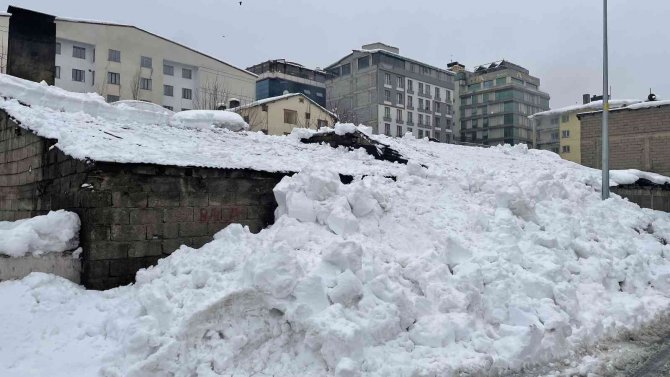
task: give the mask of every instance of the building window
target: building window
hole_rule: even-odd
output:
[[[403,95],[401,93],[397,93],[397,104],[402,105],[403,103]]]
[[[397,113],[396,120],[398,122],[402,122],[403,120],[403,113],[401,109],[397,109]]]
[[[423,130],[418,130],[418,137],[419,139],[423,139]]]
[[[499,86],[507,84],[507,77],[501,77],[496,79],[496,86]]]
[[[109,84],[118,85],[120,84],[120,73],[110,72],[108,72],[108,82]]]
[[[116,50],[110,49],[108,51],[108,61],[116,62],[120,62],[120,58],[121,54],[120,51]]]
[[[430,106],[431,102],[430,100],[426,100],[425,103],[425,109],[426,111],[430,111]]]
[[[568,114],[564,114],[566,115],[562,115],[561,120],[564,123],[566,123],[570,121],[570,115]]]
[[[352,74],[351,73],[351,64],[349,63],[341,66],[341,75],[343,76]]]
[[[407,89],[408,91],[413,92],[413,80],[408,80],[408,84]]]
[[[384,100],[387,102],[391,102],[391,92],[389,90],[385,90],[384,93],[385,95]]]
[[[173,111],[173,107],[172,106],[164,105],[163,107],[169,110]]]
[[[431,126],[431,117],[428,115],[425,116],[425,121],[424,125],[427,126]]]
[[[318,97],[322,97],[324,96],[323,92],[316,92],[316,96]]]
[[[85,59],[86,54],[86,50],[84,47],[74,46],[73,47],[73,55],[71,55],[75,58]]]
[[[389,123],[385,123],[384,135],[391,136],[391,125]]]
[[[550,119],[550,124],[553,125],[558,125],[559,123],[559,118],[557,117],[555,117]]]
[[[81,82],[85,82],[85,73],[83,70],[73,69],[72,70],[72,81]]]
[[[320,129],[324,127],[328,127],[328,123],[327,120],[324,120],[320,119],[318,120],[317,121],[317,129]]]
[[[439,117],[434,117],[434,125],[437,127],[439,127],[441,122],[441,118]]]
[[[413,101],[413,96],[407,96],[407,107],[410,108],[414,105],[412,105]]]
[[[183,88],[182,91],[182,98],[185,99],[192,99],[192,90],[187,88]]]
[[[305,114],[305,118],[308,122],[309,121],[311,117],[311,113],[307,112]]]
[[[152,68],[152,58],[150,57],[141,56],[141,67],[148,68]]]
[[[560,132],[562,133],[561,134],[562,138],[569,138],[570,136],[570,131],[568,130],[564,130]]]
[[[192,70],[190,69],[183,68],[182,71],[182,78],[188,79],[192,79]]]
[[[170,85],[164,85],[164,96],[168,96],[172,97],[173,95],[174,87]]]
[[[60,68],[60,66],[55,66],[55,78],[60,79],[61,66]]]
[[[400,88],[404,88],[404,84],[405,80],[403,77],[398,76],[397,79],[397,87]]]
[[[294,110],[284,109],[284,123],[287,124],[297,125],[297,111]]]
[[[369,67],[370,65],[369,55],[364,57],[358,58],[357,63],[358,70],[361,70]]]
[[[419,83],[418,86],[418,90],[419,94],[423,94],[424,92],[424,85],[423,83]]]
[[[389,73],[385,73],[384,75],[385,79],[385,85],[391,86],[392,85],[391,82],[391,75]]]
[[[418,104],[419,110],[423,109],[423,106],[424,100],[421,98],[418,99]]]
[[[435,112],[441,113],[439,112],[441,112],[441,106],[440,102],[434,102],[434,108]]]
[[[486,80],[488,81],[484,81],[483,85],[484,89],[492,88],[493,86],[493,80]]]
[[[570,153],[570,147],[569,145],[566,145],[562,146],[562,153]]]
[[[428,97],[430,94],[431,90],[431,86],[427,84],[426,83],[425,89],[425,93]]]
[[[140,78],[140,89],[145,90],[152,90],[152,80],[147,78]]]
[[[108,103],[120,101],[120,97],[115,95],[107,95],[106,99]]]
[[[408,112],[407,115],[407,122],[408,124],[412,124],[413,122],[413,114],[412,112]]]
[[[423,116],[422,114],[418,114],[418,125],[421,126],[423,125]]]
[[[439,87],[435,87],[435,98],[438,100],[442,99],[441,98],[441,92]]]
[[[396,131],[396,136],[402,136],[402,126],[397,126]]]
[[[166,75],[170,76],[174,76],[174,66],[173,66],[165,64],[163,66],[163,74]]]
[[[384,110],[384,118],[386,119],[390,119],[391,117],[390,109],[389,107],[385,107]]]

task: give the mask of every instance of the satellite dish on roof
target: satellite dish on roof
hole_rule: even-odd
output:
[[[656,101],[657,99],[656,95],[652,93],[651,92],[648,96],[648,101]]]

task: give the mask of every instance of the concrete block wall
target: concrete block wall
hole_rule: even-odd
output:
[[[0,220],[16,220],[46,213],[51,210],[65,209],[77,213],[81,220],[80,242],[83,265],[81,280],[86,287],[94,289],[106,289],[133,282],[136,271],[154,264],[183,245],[197,248],[210,241],[215,233],[232,223],[242,223],[256,233],[273,222],[276,204],[272,190],[285,174],[242,170],[173,167],[145,164],[122,164],[75,160],[54,147],[55,141],[41,138],[20,127],[7,117],[6,113],[0,111]]]
[[[621,196],[638,205],[643,208],[648,208],[661,211],[670,212],[670,189],[662,186],[649,186],[625,185],[627,186],[611,187],[612,192]]]
[[[666,147],[670,144],[670,106],[634,110],[623,110],[611,111],[609,119],[610,141],[610,169],[636,169],[654,172],[664,175],[670,175],[670,148]],[[583,165],[595,168],[601,168],[601,137],[602,113],[590,113],[581,115],[581,148]]]

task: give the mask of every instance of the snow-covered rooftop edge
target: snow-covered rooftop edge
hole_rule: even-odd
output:
[[[542,117],[546,116],[559,115],[566,113],[577,112],[582,112],[590,110],[601,110],[603,106],[603,100],[597,100],[599,101],[594,101],[587,104],[575,105],[568,106],[537,113],[534,114],[528,117],[531,118]],[[611,109],[634,105],[642,102],[641,100],[627,99],[620,100],[610,100],[609,105]]]

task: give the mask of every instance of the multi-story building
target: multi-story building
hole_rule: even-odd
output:
[[[533,146],[533,135],[532,126],[528,116],[549,109],[549,95],[540,90],[540,79],[530,75],[528,70],[518,65],[503,60],[476,67],[472,72],[465,70],[463,66],[457,63],[450,63],[450,70],[458,73],[458,105],[459,109],[457,131],[459,141],[486,145],[523,143]]]
[[[564,159],[581,164],[581,121],[577,115],[585,112],[602,110],[603,100],[595,100],[591,102],[591,96],[587,94],[583,96],[583,104],[570,106],[537,113],[530,116],[531,121],[533,125],[535,135],[534,140],[534,144],[537,149],[549,150],[560,155]],[[639,100],[610,100],[609,105],[611,109],[619,108],[640,102]],[[603,97],[595,97],[594,95],[593,99]]]
[[[235,106],[251,102],[255,99],[255,84],[257,75],[173,41],[134,26],[121,24],[93,21],[75,20],[56,17],[55,85],[70,91],[81,92],[96,92],[111,102],[123,99],[132,99],[152,102],[177,111],[189,109],[212,109],[222,106]],[[0,19],[8,20],[7,16]]]
[[[392,136],[402,136],[409,132],[419,138],[429,137],[448,143],[452,138],[454,86],[454,73],[400,55],[398,49],[381,43],[373,43],[356,50],[324,69],[333,76],[326,81],[327,108],[337,114],[341,122],[351,122],[372,127],[374,133]]]
[[[322,106],[326,106],[326,87],[325,82],[328,74],[324,71],[319,69],[309,69],[297,63],[282,60],[272,60],[258,64],[248,68],[246,70],[258,75],[256,83],[256,100],[260,100],[279,96],[292,93],[301,93],[308,97],[317,103]]]
[[[6,73],[7,60],[8,38],[8,30],[9,20],[10,14],[4,12],[0,12],[0,73]]]

